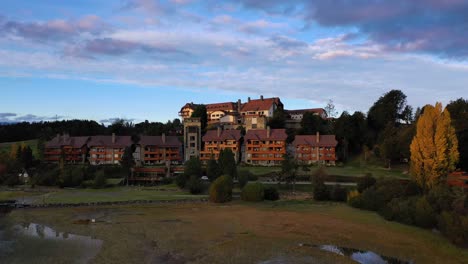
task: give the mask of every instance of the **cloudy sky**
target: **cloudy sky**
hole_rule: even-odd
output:
[[[377,98],[390,89],[401,89],[408,97],[408,102],[415,107],[438,101],[445,103],[460,97],[468,97],[468,0],[287,0],[243,0],[239,1],[199,0],[118,0],[114,1],[76,0],[71,1],[53,0],[30,1],[22,0],[1,0],[0,8],[0,122],[79,118],[103,120],[119,117],[135,120],[163,121],[175,118],[180,107],[188,101],[203,103],[243,100],[261,95],[281,97],[287,108],[323,107],[329,99],[333,100],[339,110],[366,111]]]

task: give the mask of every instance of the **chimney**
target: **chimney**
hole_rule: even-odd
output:
[[[217,129],[217,133],[218,139],[221,135],[221,128],[219,125]]]
[[[316,135],[316,142],[319,143],[320,141],[320,134],[317,130]]]
[[[267,138],[270,138],[271,132],[270,126],[267,126]]]
[[[250,96],[249,98],[248,96],[248,102],[252,101],[251,100]]]
[[[241,108],[241,99],[238,99],[237,104],[238,111],[240,112]]]
[[[164,132],[162,135],[162,141],[164,145],[166,142],[166,136]]]
[[[116,142],[116,138],[115,133],[112,133],[112,143],[115,144]]]
[[[265,100],[264,99],[263,95],[260,96],[261,101]]]

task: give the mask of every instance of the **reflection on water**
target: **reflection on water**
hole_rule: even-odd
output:
[[[365,251],[354,249],[342,247],[338,247],[334,245],[318,245],[300,244],[301,247],[310,247],[317,248],[323,251],[325,251],[339,255],[348,257],[357,262],[363,264],[412,264],[413,262],[404,261],[393,257],[382,256],[371,251]]]
[[[66,263],[89,263],[99,252],[102,246],[103,241],[89,237],[63,232],[59,232],[50,227],[34,223],[17,225],[8,228],[7,226],[0,226],[0,257],[17,263],[51,263],[56,261]]]

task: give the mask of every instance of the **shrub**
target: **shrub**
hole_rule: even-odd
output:
[[[440,185],[430,190],[427,196],[428,201],[432,206],[434,210],[436,213],[440,213],[444,211],[452,211],[452,205],[455,199],[455,195],[454,194],[447,186]]]
[[[377,181],[372,175],[371,173],[367,173],[365,176],[360,179],[357,186],[357,190],[361,193],[365,190],[375,185]]]
[[[262,201],[264,198],[264,188],[263,184],[256,182],[258,183],[249,183],[242,189],[241,198],[242,200],[246,201],[255,202]]]
[[[103,170],[99,170],[95,175],[93,187],[96,188],[101,188],[105,187],[107,183],[107,179],[104,171]]]
[[[274,201],[279,200],[279,193],[277,189],[275,187],[271,186],[270,187],[266,187],[264,190],[264,199],[267,200]]]
[[[186,175],[184,174],[180,174],[176,176],[175,181],[177,186],[182,189],[185,188],[188,180]]]
[[[227,202],[232,200],[232,191],[233,185],[231,177],[227,176],[222,176],[218,178],[211,184],[209,193],[210,199],[210,201],[217,203],[222,203]]]
[[[347,189],[338,184],[332,187],[330,193],[330,199],[334,201],[343,202],[345,202],[347,199]]]
[[[63,187],[74,187],[81,186],[85,178],[84,177],[84,171],[82,167],[71,166],[64,169],[63,168],[62,177],[62,181],[60,182],[60,186]]]
[[[329,200],[329,190],[328,186],[323,183],[318,183],[313,186],[313,195],[314,199],[318,201],[322,201]]]
[[[174,180],[172,179],[174,178],[168,177],[163,177],[161,180],[161,184],[166,185],[172,184]]]
[[[410,225],[414,223],[414,206],[417,198],[412,198],[408,199],[402,198],[395,198],[386,205],[379,210],[379,214],[386,218],[384,219],[397,221],[402,223]]]
[[[437,220],[438,226],[442,233],[450,239],[453,243],[461,245],[468,243],[468,216],[463,216],[459,215],[454,212],[449,212],[445,211],[440,214]]]
[[[203,193],[204,189],[204,185],[200,178],[197,177],[199,176],[193,175],[192,175],[187,183],[187,186],[191,194],[198,194]]]
[[[359,196],[360,194],[358,190],[352,190],[348,192],[347,195],[347,200],[348,202],[352,199]]]
[[[238,179],[239,185],[241,189],[246,185],[251,177],[251,172],[247,170],[239,170],[238,173]]]
[[[258,180],[258,176],[250,172],[249,171],[248,177],[248,181],[256,181]]]
[[[312,184],[321,183],[323,183],[328,175],[325,168],[321,166],[313,173],[311,178]]]
[[[436,215],[433,209],[427,200],[426,197],[421,197],[416,201],[414,209],[414,221],[415,225],[425,228],[431,228],[435,226],[437,221],[436,220]]]
[[[6,178],[4,182],[5,185],[12,187],[16,185],[22,184],[21,183],[19,176],[17,174],[13,173],[14,174],[6,174]]]

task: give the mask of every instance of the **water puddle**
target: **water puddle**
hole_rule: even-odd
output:
[[[55,262],[68,263],[89,263],[99,252],[102,246],[103,241],[87,236],[78,235],[64,232],[59,232],[50,227],[34,223],[17,225],[8,227],[2,226],[0,233],[0,257],[6,260],[5,264],[10,262],[19,263],[51,263]]]
[[[300,244],[299,247],[307,247],[316,248],[320,250],[328,252],[342,256],[347,257],[361,264],[413,264],[413,261],[407,261],[401,260],[397,258],[385,256],[380,255],[374,252],[342,247],[340,247],[333,245],[318,245],[304,244]]]

